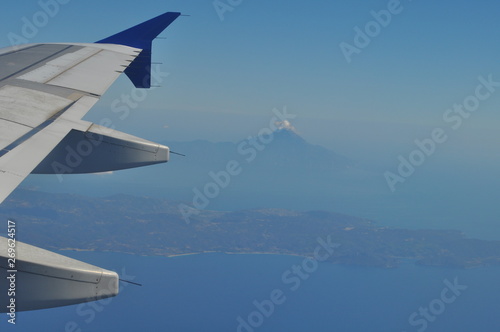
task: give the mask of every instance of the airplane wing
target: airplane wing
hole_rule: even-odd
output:
[[[167,147],[81,120],[123,71],[137,88],[147,88],[151,87],[151,50],[152,40],[181,14],[169,12],[115,35],[92,44],[34,44],[11,47],[0,51],[0,203],[31,173],[57,174],[102,172],[146,165],[168,161],[169,151]]]
[[[0,49],[0,204],[30,173],[57,174],[100,172],[167,162],[169,157],[168,147],[120,132],[82,119],[121,73],[125,73],[137,88],[151,88],[151,49],[153,39],[176,19],[181,13],[169,12],[95,43],[33,44]],[[47,308],[91,301],[116,295],[118,291],[118,274],[16,241],[15,239],[0,237],[0,312],[10,312]],[[18,282],[19,288],[15,298],[8,298],[13,281]]]

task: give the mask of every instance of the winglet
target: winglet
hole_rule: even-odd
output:
[[[125,73],[137,88],[151,88],[151,59],[152,41],[178,17],[182,14],[178,12],[168,12],[147,21],[97,42],[95,43],[119,44],[142,49],[142,52],[138,56],[125,71]]]

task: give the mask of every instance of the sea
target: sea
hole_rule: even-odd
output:
[[[110,331],[237,332],[286,332],[381,331],[385,332],[436,331],[500,331],[500,267],[488,267],[465,269],[417,266],[413,261],[403,261],[400,267],[391,269],[345,266],[311,260],[304,257],[260,254],[237,254],[211,253],[170,257],[153,257],[104,252],[61,251],[60,253],[119,273],[123,279],[142,284],[141,286],[120,282],[120,294],[116,297],[90,303],[52,309],[17,313],[15,325],[8,323],[7,314],[0,314],[0,331],[99,331],[106,332]]]

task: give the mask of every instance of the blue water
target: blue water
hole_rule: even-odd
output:
[[[296,256],[207,254],[173,257],[144,257],[121,254],[65,251],[66,255],[128,275],[124,277],[145,284],[141,287],[125,284],[118,297],[78,308],[74,306],[18,314],[16,327],[8,324],[6,316],[0,316],[0,331],[190,331],[194,332],[251,331],[329,332],[342,331],[500,331],[500,325],[500,282],[500,268],[494,267],[464,270],[458,269],[418,267],[409,262],[396,269],[389,270],[372,268],[350,267],[321,263],[317,266],[307,264],[300,277],[292,272],[293,265],[303,266],[304,259]],[[459,293],[456,297],[451,290],[446,291],[447,304],[440,299],[446,286],[445,280],[453,283],[456,277],[458,284],[468,288],[455,290]],[[421,315],[416,317],[413,327],[409,322],[410,314],[430,305],[434,306],[428,319]],[[238,317],[248,325],[238,327]],[[254,302],[263,304],[260,312]]]

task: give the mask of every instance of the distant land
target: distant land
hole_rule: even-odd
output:
[[[210,202],[208,209],[217,210],[232,210],[263,208],[278,208],[308,210],[314,209],[338,211],[340,207],[345,209],[344,213],[351,214],[359,200],[363,200],[362,206],[380,206],[375,201],[382,197],[392,201],[394,197],[385,184],[382,171],[371,169],[324,147],[310,143],[299,135],[291,125],[280,127],[270,135],[258,140],[258,136],[248,137],[236,142],[212,142],[201,140],[186,142],[164,141],[159,143],[167,145],[174,151],[186,155],[182,156],[172,154],[170,163],[118,172],[96,176],[86,176],[83,182],[79,176],[65,176],[63,182],[52,176],[35,176],[30,178],[32,187],[44,187],[53,192],[76,192],[88,196],[94,196],[96,192],[107,196],[120,193],[141,196],[145,195],[174,200],[189,201],[193,199],[193,192],[195,188],[202,190],[206,184],[212,182],[211,172],[216,173],[225,170],[229,162],[234,161],[239,164],[241,172],[231,177],[229,186]],[[101,186],[103,180],[111,185]],[[309,195],[301,195],[306,190]]]
[[[383,174],[396,164],[398,151],[394,151],[394,159],[388,161],[388,168],[356,160],[324,147],[310,142],[288,122],[278,122],[273,133],[262,136],[260,131],[234,142],[212,142],[201,140],[187,142],[161,141],[174,151],[187,156],[172,154],[170,162],[152,166],[100,174],[64,175],[62,179],[52,175],[32,175],[23,183],[23,188],[60,193],[75,193],[80,195],[105,197],[120,194],[151,197],[181,202],[206,210],[225,211],[273,209],[277,208],[300,211],[327,211],[375,220],[386,226],[399,228],[448,229],[459,229],[474,237],[483,239],[500,240],[500,231],[497,225],[498,216],[495,199],[499,187],[497,181],[492,178],[485,183],[474,177],[467,176],[456,168],[450,173],[447,168],[430,171],[439,158],[435,158],[417,171],[395,193],[390,190]],[[231,177],[219,191],[203,204],[196,205],[197,192],[205,192],[206,188],[214,183],[214,174],[221,174],[229,163],[237,163],[239,172]],[[470,201],[469,190],[482,199]],[[346,151],[343,141],[337,141],[333,146],[343,147],[342,151]],[[449,181],[458,174],[464,174],[459,181]]]
[[[94,198],[65,194],[51,194],[18,189],[0,208],[0,219],[13,219],[17,221],[18,240],[50,250],[62,249],[106,251],[144,255],[155,255],[166,256],[212,252],[235,253],[239,254],[258,253],[305,256],[311,258],[318,245],[318,238],[327,239],[338,246],[328,258],[328,262],[350,265],[390,268],[396,267],[404,260],[413,260],[419,265],[466,268],[500,264],[500,241],[487,241],[466,238],[463,233],[453,230],[413,230],[382,227],[369,220],[328,212],[318,211],[300,212],[282,209],[245,210],[232,212],[201,211],[192,217],[189,224],[185,222],[178,208],[178,203],[162,199],[121,195],[104,198]]]

